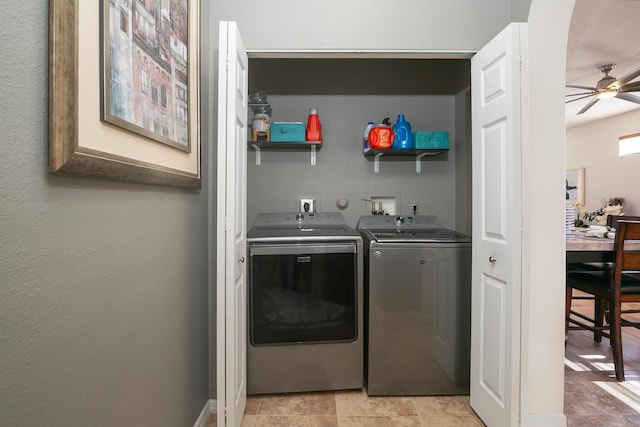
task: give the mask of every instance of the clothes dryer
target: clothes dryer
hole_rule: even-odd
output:
[[[346,389],[359,389],[363,387],[363,267],[362,238],[354,229],[347,226],[340,213],[264,213],[258,214],[247,235],[248,249],[248,319],[247,390],[249,394],[256,394]]]

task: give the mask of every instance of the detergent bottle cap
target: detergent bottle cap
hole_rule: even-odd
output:
[[[315,115],[317,114],[317,109],[315,108],[311,108],[310,110],[310,114]]]

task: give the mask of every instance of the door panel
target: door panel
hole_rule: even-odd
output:
[[[485,185],[483,189],[485,202],[483,209],[483,224],[484,238],[499,242],[505,243],[507,235],[506,225],[506,202],[507,196],[505,192],[506,172],[506,129],[507,123],[505,119],[498,122],[482,128],[483,171],[485,176]]]
[[[248,90],[248,59],[236,23],[232,22],[220,22],[218,105],[219,122],[218,143],[218,189],[217,230],[218,235],[217,254],[218,281],[217,304],[218,361],[217,366],[218,390],[218,426],[240,426],[246,403],[246,252],[246,158]]]
[[[473,214],[472,309],[471,405],[488,426],[507,427],[519,425],[520,344],[521,230],[522,213],[521,198],[521,72],[526,34],[526,24],[511,24],[472,58],[472,118]]]

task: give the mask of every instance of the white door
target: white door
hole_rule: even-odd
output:
[[[235,22],[220,22],[220,33],[218,88],[218,116],[217,205],[217,377],[218,426],[240,427],[246,403],[246,206],[246,160],[247,146],[248,68],[247,55]]]
[[[510,427],[519,425],[520,349],[521,248],[522,211],[521,202],[521,147],[522,129],[521,108],[522,88],[526,86],[522,74],[525,68],[526,24],[511,24],[472,58],[472,139],[473,195],[472,306],[471,405],[486,424],[492,427]]]

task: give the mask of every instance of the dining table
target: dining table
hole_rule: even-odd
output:
[[[588,236],[586,232],[588,229],[583,230],[571,230],[566,233],[566,264],[576,263],[599,262],[612,262],[614,243],[614,238]],[[629,241],[624,245],[631,250],[640,250],[640,241]]]

